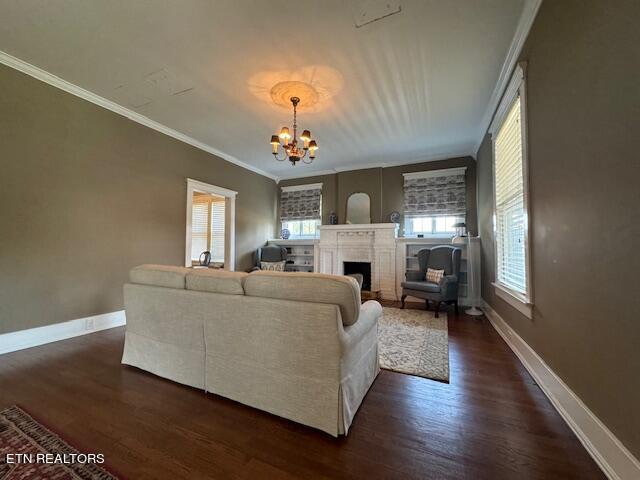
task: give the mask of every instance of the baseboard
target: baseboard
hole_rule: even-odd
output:
[[[505,322],[503,318],[484,301],[483,310],[492,325],[513,351],[538,384],[550,401],[609,479],[615,480],[640,479],[640,462],[626,448],[620,441],[598,418],[526,342]]]
[[[95,332],[127,324],[124,310],[112,312],[73,320],[56,324],[8,333],[0,335],[0,354],[7,353],[49,343]]]

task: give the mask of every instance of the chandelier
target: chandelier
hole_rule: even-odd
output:
[[[295,96],[290,98],[293,108],[293,138],[291,135],[288,127],[282,127],[280,134],[271,136],[272,153],[277,161],[284,161],[288,159],[294,167],[298,161],[302,161],[307,164],[312,163],[315,158],[317,148],[319,148],[315,140],[311,140],[311,134],[309,130],[304,130],[300,136],[300,139],[303,143],[301,148],[298,144],[297,133],[297,106],[301,99]],[[280,158],[278,154],[282,140],[283,154]]]

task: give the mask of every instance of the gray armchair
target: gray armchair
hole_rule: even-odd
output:
[[[461,258],[461,249],[450,246],[439,246],[429,249],[422,249],[418,253],[419,270],[406,272],[406,281],[402,283],[402,309],[405,305],[405,297],[410,296],[425,299],[427,311],[429,309],[429,300],[433,301],[435,305],[435,317],[439,317],[439,310],[441,303],[454,304],[456,315],[458,311],[458,288]],[[428,268],[444,270],[444,276],[439,284],[426,281],[426,273]]]
[[[252,270],[260,270],[260,265],[262,261],[269,262],[279,262],[287,260],[287,248],[277,245],[266,245],[268,246],[261,247],[256,250],[254,257],[254,263],[255,265]]]

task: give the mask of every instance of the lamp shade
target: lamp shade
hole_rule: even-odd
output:
[[[277,135],[272,135],[271,137],[270,144],[273,145],[278,145],[280,143],[279,138]]]
[[[304,141],[309,141],[311,138],[311,134],[309,130],[304,130],[299,138]]]
[[[288,127],[282,127],[279,137],[285,140],[291,138]]]
[[[319,148],[315,140],[311,140],[309,143],[309,150],[313,152]]]

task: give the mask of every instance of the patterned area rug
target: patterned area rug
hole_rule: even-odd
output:
[[[65,442],[58,436],[37,422],[25,412],[15,405],[0,412],[0,480],[19,479],[23,480],[36,479],[63,480],[117,480],[117,478],[99,466],[90,456],[79,452]]]
[[[379,323],[378,339],[379,343],[379,360],[381,368],[407,374],[448,382],[449,372],[448,335],[446,313],[440,313],[440,318],[435,318],[433,312],[423,310],[383,307],[383,319]]]

